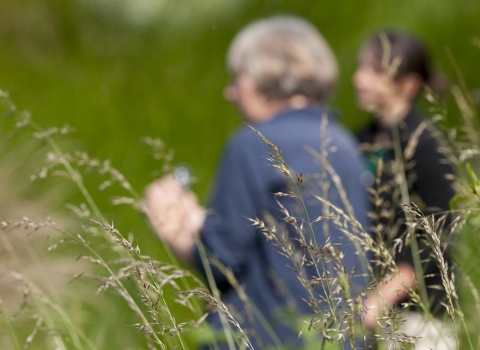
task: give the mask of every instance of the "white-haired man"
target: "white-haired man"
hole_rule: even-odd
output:
[[[348,199],[359,221],[366,224],[367,194],[360,180],[362,166],[356,150],[357,145],[353,138],[339,125],[325,106],[333,93],[337,78],[337,66],[335,58],[328,45],[314,27],[304,20],[292,17],[275,17],[254,22],[243,29],[233,40],[228,53],[228,67],[233,77],[233,83],[225,89],[225,97],[237,105],[245,120],[278,147],[292,174],[302,174],[304,205],[299,205],[296,199],[284,197],[275,198],[274,193],[291,191],[291,180],[269,164],[267,158],[272,149],[251,128],[243,127],[229,141],[220,163],[212,197],[208,206],[208,215],[198,206],[195,195],[182,189],[170,175],[147,186],[145,194],[146,209],[152,225],[160,237],[167,242],[180,257],[205,271],[201,251],[194,243],[197,236],[207,252],[214,255],[217,260],[232,272],[248,299],[249,307],[219,268],[211,264],[214,282],[221,292],[224,302],[231,307],[253,345],[261,348],[280,343],[293,346],[298,345],[298,332],[284,316],[287,309],[295,311],[296,315],[313,315],[308,288],[313,289],[319,303],[324,291],[316,287],[306,288],[299,280],[299,273],[309,282],[323,272],[321,265],[311,266],[287,258],[247,219],[271,217],[282,223],[295,249],[302,250],[297,241],[298,235],[284,219],[276,201],[280,200],[300,227],[303,221],[306,240],[324,246],[328,236],[331,243],[342,243],[343,263],[349,272],[361,265],[352,243],[345,239],[340,230],[325,222],[313,224],[313,234],[306,223],[326,213],[326,209],[314,196],[322,196],[339,208],[346,209],[345,200],[332,181],[331,174],[312,154],[312,149],[320,152],[321,144],[331,152],[327,160],[342,182]],[[208,318],[213,326],[221,327],[219,314],[213,314]],[[332,182],[328,189],[318,184]]]

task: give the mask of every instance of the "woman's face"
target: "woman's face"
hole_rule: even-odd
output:
[[[423,82],[419,75],[412,73],[393,78],[388,76],[383,70],[379,61],[372,53],[367,50],[361,56],[360,63],[353,77],[353,83],[356,89],[357,95],[357,100],[360,108],[381,117],[386,117],[385,114],[389,114],[411,108],[411,104],[423,86]]]
[[[362,54],[359,65],[353,77],[353,82],[357,95],[357,101],[360,108],[369,112],[378,112],[384,110],[396,96],[399,90],[395,81],[387,77],[387,75],[381,70],[380,66],[375,57],[367,52],[367,53]]]

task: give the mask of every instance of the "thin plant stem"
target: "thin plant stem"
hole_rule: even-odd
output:
[[[205,249],[203,245],[198,238],[196,241],[197,248],[198,246],[199,253],[208,282],[214,296],[217,300],[221,300],[219,292],[215,282],[213,274]],[[224,331],[227,341],[230,350],[235,350],[234,340],[231,334],[231,329],[225,316],[219,311],[219,316],[222,323],[222,327]]]
[[[2,244],[6,249],[12,259],[17,266],[18,269],[23,270],[23,266],[20,262],[20,260],[18,256],[8,240],[6,240],[4,236],[0,234],[0,239],[2,240]],[[38,300],[37,295],[34,293],[33,297],[36,304],[39,309],[40,309],[45,320],[51,329],[55,329],[55,325],[51,317],[49,311],[45,307],[44,303]],[[52,335],[53,339],[57,346],[61,349],[66,349],[63,341],[60,336],[56,335]],[[77,349],[80,349],[80,344],[77,343],[73,337],[72,339],[74,344]],[[51,302],[48,304],[53,305]]]
[[[9,318],[8,315],[3,307],[3,302],[0,298],[0,313],[3,314],[4,317],[7,324],[8,329],[11,336],[12,340],[14,344],[15,350],[20,350],[20,347],[11,323]]]
[[[405,171],[403,158],[403,154],[401,148],[398,126],[396,124],[392,126],[392,135],[395,158],[400,167],[399,171],[400,181],[400,188],[402,201],[405,203],[410,203],[410,199],[407,182],[405,175]],[[423,272],[420,259],[419,258],[419,252],[418,245],[415,233],[411,237],[411,246],[417,283],[418,283],[422,302],[426,305],[429,305],[428,296],[426,290],[426,286],[423,277]],[[411,223],[414,219],[407,213],[405,213],[408,222]]]
[[[444,341],[445,345],[450,348],[438,326],[436,323],[434,318],[430,311],[429,306],[430,304],[428,299],[427,290],[423,276],[423,271],[419,255],[419,251],[418,244],[415,232],[413,232],[410,243],[412,252],[416,277],[420,293],[420,297],[419,304],[424,312],[435,327]],[[396,124],[392,126],[392,136],[395,158],[400,167],[399,171],[400,181],[399,185],[400,187],[402,201],[405,203],[410,203],[410,199],[407,182],[405,175],[405,171],[403,158],[403,154],[401,149],[400,136],[398,126]],[[407,223],[412,223],[413,219],[412,214],[405,212]],[[459,343],[455,323],[455,319],[453,318],[457,347]]]

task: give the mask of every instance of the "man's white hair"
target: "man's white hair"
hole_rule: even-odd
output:
[[[322,103],[326,102],[334,92],[338,74],[337,62],[329,46],[315,27],[305,20],[294,17],[275,17],[251,23],[238,33],[231,44],[228,52],[227,63],[229,70],[235,75],[246,73],[254,80],[257,90],[268,98],[284,100],[296,95],[303,95],[315,102]]]

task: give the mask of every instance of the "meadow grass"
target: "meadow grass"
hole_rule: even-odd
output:
[[[142,254],[132,234],[123,234],[104,215],[95,198],[104,194],[88,187],[84,180],[85,173],[97,173],[103,177],[98,189],[116,186],[128,195],[113,197],[113,204],[128,204],[135,210],[141,209],[141,195],[109,161],[102,161],[83,152],[64,150],[57,138],[73,131],[69,126],[44,129],[34,121],[28,112],[18,110],[5,92],[0,91],[1,106],[10,126],[9,138],[28,131],[44,147],[43,156],[47,159],[29,178],[37,183],[56,175],[71,182],[68,192],[75,189],[83,196],[83,202],[68,206],[77,219],[61,214],[60,220],[43,218],[29,219],[30,214],[1,211],[19,218],[0,218],[2,233],[2,279],[8,277],[11,285],[17,287],[0,294],[1,325],[0,340],[2,347],[16,349],[111,349],[115,348],[184,349],[193,347],[193,337],[216,349],[221,337],[233,348],[253,348],[249,339],[256,336],[237,321],[235,312],[223,303],[211,277],[205,282],[181,266],[167,246],[165,262]],[[341,248],[327,241],[320,247],[314,239],[314,222],[333,223],[352,242],[365,261],[372,288],[399,272],[394,259],[399,247],[411,245],[414,252],[418,251],[417,240],[428,247],[430,260],[439,267],[446,298],[442,303],[453,327],[457,349],[479,349],[480,339],[474,327],[480,318],[479,275],[476,268],[480,260],[478,252],[480,217],[480,181],[478,176],[479,132],[475,105],[460,75],[460,84],[452,88],[463,122],[458,128],[445,130],[444,123],[448,117],[444,107],[428,90],[425,97],[431,104],[432,119],[443,132],[440,149],[457,170],[458,195],[453,199],[451,212],[426,216],[409,197],[404,172],[422,129],[412,136],[404,154],[398,154],[393,164],[378,164],[377,186],[383,169],[390,168],[397,174],[395,183],[402,209],[407,216],[409,229],[402,238],[389,243],[358,223],[349,204],[338,176],[328,163],[330,151],[327,142],[317,150],[310,150],[341,195],[345,210],[335,206],[322,196],[316,198],[324,207],[324,216],[310,219],[306,210],[302,175],[293,173],[283,159],[281,151],[260,133],[254,130],[271,148],[268,161],[289,179],[292,191],[275,195],[295,198],[305,210],[303,221],[278,202],[284,221],[293,227],[296,235],[293,239],[270,218],[251,218],[252,224],[291,262],[308,293],[312,314],[300,321],[299,336],[305,339],[305,348],[327,349],[344,348],[346,342],[356,349],[355,336],[363,336],[365,348],[377,346],[392,349],[413,347],[417,338],[403,332],[404,311],[385,307],[377,320],[377,330],[370,335],[360,322],[364,294],[352,295],[350,280],[357,276],[343,267]],[[429,307],[426,288],[420,277],[417,289],[407,288],[410,299],[405,308],[420,308],[437,329],[439,339],[445,336]],[[204,251],[202,255],[207,274],[210,264],[219,267],[242,298],[251,317],[259,315],[233,274]],[[163,162],[162,171],[170,172],[173,153],[158,139],[144,138],[153,156]],[[385,209],[381,200],[384,188],[375,186],[370,190],[375,207],[372,217],[377,224],[373,232],[380,232],[380,217],[395,214]],[[222,313],[224,329],[219,335],[205,324],[204,304],[200,300],[206,301],[210,309]],[[124,324],[111,322],[96,330],[107,312],[117,315]],[[31,244],[22,235],[15,245],[10,237],[21,232],[36,238]],[[313,279],[303,271],[306,265],[315,267],[318,275]],[[426,261],[415,260],[417,276],[422,275]],[[76,286],[64,296],[58,291],[66,284]],[[453,253],[453,264],[449,265],[444,253],[447,248]],[[50,268],[50,263],[63,265],[62,273]],[[4,301],[15,293],[21,302]],[[42,269],[42,277],[38,284],[34,277]],[[39,235],[50,236],[47,246]],[[120,332],[119,340],[106,337]],[[93,300],[98,299],[106,304],[100,307]],[[447,214],[451,216],[450,225],[445,224]],[[367,261],[367,252],[373,255],[372,261]],[[278,340],[275,348],[283,348]],[[324,291],[320,297],[317,288]],[[268,321],[262,321],[268,330]],[[24,203],[15,204],[23,209]],[[55,201],[66,200],[60,196]]]

